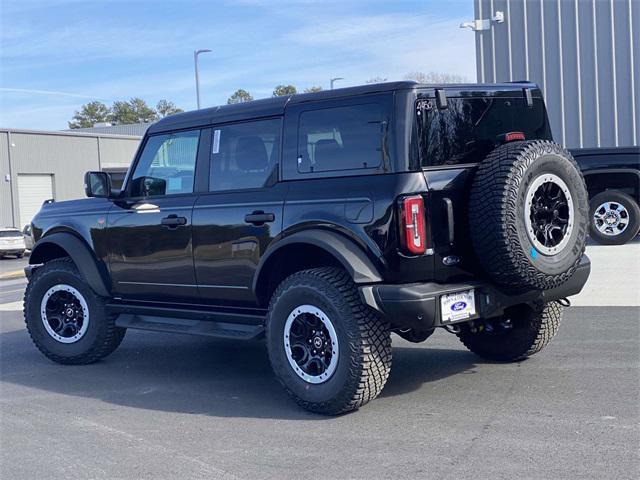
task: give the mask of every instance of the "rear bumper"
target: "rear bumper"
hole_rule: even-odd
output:
[[[574,275],[562,285],[553,289],[542,291],[535,290],[515,295],[505,293],[492,284],[478,281],[450,284],[429,283],[405,284],[376,284],[359,287],[361,297],[366,304],[383,314],[395,328],[411,328],[426,330],[441,326],[440,297],[447,294],[475,289],[476,314],[464,319],[446,323],[447,325],[471,320],[475,318],[488,318],[501,315],[505,308],[515,305],[539,301],[546,302],[569,297],[580,292],[586,283],[590,272],[590,261],[585,254]]]

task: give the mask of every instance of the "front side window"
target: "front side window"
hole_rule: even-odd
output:
[[[382,157],[382,137],[383,115],[380,105],[374,103],[305,111],[301,113],[299,123],[297,168],[300,173],[320,172],[375,168],[380,165]]]
[[[194,188],[194,178],[197,153],[200,134],[200,129],[161,135],[151,136],[147,141],[131,180],[131,197],[146,196],[168,195],[192,193]]]
[[[280,143],[281,119],[268,119],[214,127],[212,134],[212,147],[210,177],[210,191],[216,191],[259,188],[264,185],[278,163]]]

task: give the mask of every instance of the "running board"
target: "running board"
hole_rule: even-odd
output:
[[[115,324],[119,327],[170,333],[177,333],[210,337],[248,340],[256,338],[264,332],[264,327],[261,325],[250,325],[211,321],[171,318],[154,316],[127,314],[121,314],[116,320]]]

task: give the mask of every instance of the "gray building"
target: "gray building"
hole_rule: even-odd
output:
[[[123,172],[128,168],[140,141],[140,136],[130,136],[77,132],[56,132],[8,129],[0,129],[0,227],[11,226],[22,228],[29,223],[44,201],[52,198],[58,201],[84,197],[83,182],[84,173],[89,170],[100,170],[116,172]]]
[[[117,125],[112,125],[108,123],[104,124],[97,124],[93,127],[63,130],[69,132],[82,132],[98,134],[121,135],[137,136],[142,137],[146,131],[153,123],[140,123]]]
[[[640,0],[475,0],[475,21],[467,25],[475,30],[476,40],[477,75],[479,82],[509,81],[526,79],[536,82],[543,90],[555,140],[569,147],[608,147],[638,145],[640,138],[640,97],[637,86],[640,81]]]

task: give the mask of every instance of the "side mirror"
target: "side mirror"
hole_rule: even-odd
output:
[[[161,178],[143,176],[132,180],[132,192],[133,196],[141,196],[145,197],[152,196],[161,196],[166,194],[166,181]]]
[[[86,196],[88,197],[109,198],[111,191],[111,184],[109,175],[105,172],[95,171],[90,171],[85,174],[84,181],[84,187]]]

